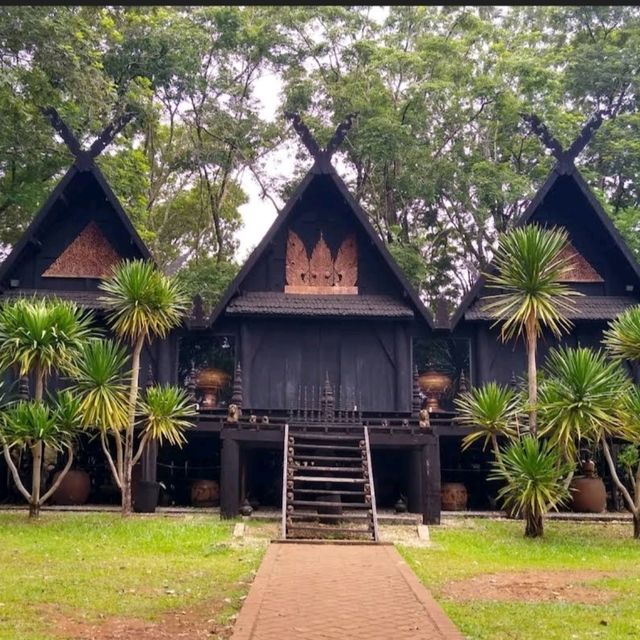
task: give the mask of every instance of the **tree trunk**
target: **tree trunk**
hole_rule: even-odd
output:
[[[535,318],[527,322],[526,330],[527,336],[528,376],[528,388],[530,409],[529,410],[529,428],[532,435],[537,435],[537,373],[536,360],[537,338],[535,324]]]
[[[129,422],[125,436],[124,459],[124,476],[122,486],[122,515],[127,516],[131,514],[132,510],[132,484],[133,454],[135,419],[136,405],[138,394],[141,352],[144,344],[144,337],[140,337],[135,344],[132,355],[132,367],[129,397]]]
[[[640,512],[637,512],[633,514],[633,522],[634,530],[633,535],[634,539],[636,539],[640,540]]]
[[[39,441],[31,447],[32,461],[32,477],[31,498],[29,508],[29,516],[33,518],[38,517],[39,513],[40,502],[42,454],[43,447],[41,441]]]
[[[43,443],[39,441],[31,446],[32,462],[32,476],[31,497],[29,507],[29,518],[38,518],[40,507],[40,498],[42,479],[42,469]],[[36,402],[42,402],[44,391],[44,374],[38,363],[35,368],[35,383],[34,398]]]
[[[526,511],[525,518],[526,523],[525,528],[525,537],[535,538],[543,536],[544,531],[543,518],[541,514],[533,513]]]

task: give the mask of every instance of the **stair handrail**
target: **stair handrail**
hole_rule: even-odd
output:
[[[364,432],[365,444],[367,455],[367,463],[371,497],[371,503],[373,523],[374,537],[375,542],[379,542],[379,537],[376,502],[374,483],[374,479],[372,470],[371,451],[369,437],[369,431],[367,426],[363,426]]]
[[[287,510],[287,489],[288,467],[289,427],[288,423],[285,423],[284,428],[283,466],[282,504],[282,529],[281,536],[284,541],[287,537],[287,528],[286,524]]]

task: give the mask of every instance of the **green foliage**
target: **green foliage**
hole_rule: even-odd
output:
[[[214,258],[201,258],[190,262],[180,271],[175,275],[187,294],[191,297],[199,294],[208,308],[212,309],[218,302],[226,289],[238,272],[239,268],[236,263],[223,261],[219,262]]]
[[[483,449],[491,443],[494,447],[494,451],[498,457],[497,438],[515,439],[519,434],[519,428],[518,423],[523,406],[521,394],[510,388],[494,382],[490,382],[480,387],[475,387],[455,398],[455,403],[458,414],[456,419],[460,424],[474,428],[474,431],[465,436],[463,440],[463,451],[477,441],[483,439]]]
[[[129,377],[128,362],[128,355],[125,348],[115,341],[104,339],[94,339],[84,343],[81,349],[74,374],[74,390],[81,399],[84,426],[107,430],[120,430],[128,424],[126,387],[125,379]]]
[[[554,509],[565,502],[569,496],[569,492],[562,482],[563,477],[569,473],[571,467],[562,460],[560,451],[547,441],[527,434],[522,438],[513,442],[503,450],[500,462],[494,462],[494,469],[489,479],[504,481],[505,485],[498,491],[498,497],[503,500],[505,508],[512,510],[516,515],[523,514],[527,522],[525,534],[530,537],[542,536],[543,531],[542,518],[550,509]]]
[[[501,333],[503,340],[521,336],[529,331],[529,327],[539,336],[545,326],[558,336],[572,325],[565,315],[572,310],[571,297],[580,295],[560,281],[569,264],[567,259],[560,255],[569,238],[565,229],[546,229],[534,224],[515,228],[500,236],[499,243],[494,260],[496,272],[487,274],[488,287],[501,292],[487,298],[486,309],[502,324]]]
[[[70,442],[77,431],[79,422],[75,416],[69,421],[71,405],[67,399],[62,399],[56,408],[52,408],[38,401],[21,401],[12,406],[4,413],[0,429],[2,437],[8,447],[31,447],[39,442],[52,449],[59,450]]]
[[[175,386],[165,385],[157,385],[149,388],[139,404],[143,433],[153,440],[157,440],[161,445],[165,440],[172,445],[180,445],[187,441],[183,432],[194,424],[188,419],[197,415],[193,402],[185,390]]]
[[[587,348],[562,348],[551,350],[546,362],[546,376],[540,387],[539,406],[540,434],[549,437],[552,446],[559,446],[567,461],[575,463],[577,459],[577,448],[580,442],[597,443],[603,433],[620,432],[619,410],[625,393],[629,388],[630,381],[619,365],[607,359],[604,353]]]
[[[20,375],[25,375],[35,368],[47,376],[54,369],[66,372],[73,370],[80,347],[93,334],[90,325],[92,316],[78,307],[75,303],[53,299],[20,299],[6,302],[0,306],[0,370],[16,364]]]
[[[189,300],[175,278],[168,277],[161,272],[149,261],[137,260],[128,260],[121,263],[114,268],[112,275],[100,284],[100,289],[106,293],[102,300],[107,308],[108,323],[118,336],[134,342],[141,338],[145,340],[154,337],[163,337],[173,328],[178,326],[189,305]]]
[[[603,341],[611,356],[616,359],[621,360],[630,360],[636,362],[640,361],[640,305],[625,311],[612,321],[605,332]]]
[[[631,479],[635,477],[636,470],[640,465],[640,451],[637,445],[633,445],[629,444],[624,446],[620,451],[617,458],[618,463],[625,471],[627,477]]]

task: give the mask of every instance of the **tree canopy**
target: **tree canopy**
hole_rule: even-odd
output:
[[[428,302],[444,294],[452,305],[467,289],[492,256],[497,234],[511,226],[555,162],[520,114],[536,113],[566,148],[574,141],[588,117],[603,110],[608,117],[576,162],[635,252],[640,254],[640,117],[637,100],[640,62],[640,9],[630,6],[505,7],[363,6],[281,7],[25,7],[0,7],[0,243],[7,247],[14,243],[72,159],[39,110],[53,105],[83,141],[88,142],[125,108],[137,115],[97,160],[159,264],[171,272],[187,271],[183,281],[197,287],[212,273],[212,301],[237,269],[238,231],[242,223],[239,207],[247,202],[242,175],[252,174],[266,197],[280,201],[311,162],[299,144],[294,174],[281,181],[273,168],[274,152],[296,138],[284,112],[299,111],[321,143],[325,142],[348,112],[359,113],[335,160],[339,170],[395,257]],[[277,103],[275,118],[264,115],[265,90]]]

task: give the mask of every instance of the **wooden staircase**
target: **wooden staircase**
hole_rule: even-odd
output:
[[[284,442],[282,535],[283,539],[362,539],[378,541],[378,528],[368,432],[366,427],[353,425],[346,429],[339,429],[331,425],[315,424],[313,428],[285,425]]]

